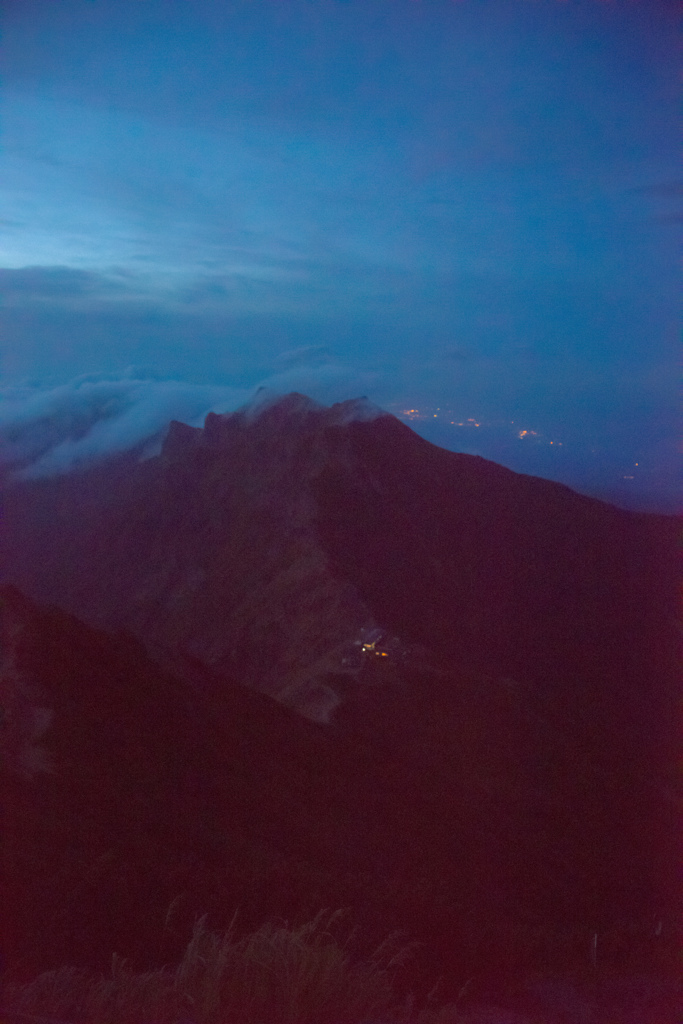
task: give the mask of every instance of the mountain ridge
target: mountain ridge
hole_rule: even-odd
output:
[[[425,622],[414,636],[400,636],[433,613],[439,603],[458,616],[462,634],[458,657],[476,658],[484,647],[504,648],[499,626],[486,607],[497,594],[499,618],[508,639],[502,655],[511,663],[491,666],[512,674],[529,671],[532,661],[547,663],[550,643],[539,644],[540,634],[554,631],[559,644],[564,628],[556,616],[535,631],[535,651],[520,666],[512,648],[532,649],[515,631],[534,632],[532,619],[550,619],[537,593],[597,590],[582,613],[583,627],[590,634],[590,616],[600,620],[617,590],[634,592],[628,616],[637,629],[616,631],[622,640],[637,633],[645,605],[663,628],[677,614],[666,591],[672,584],[671,551],[676,520],[622,511],[574,493],[560,484],[527,477],[475,457],[439,450],[391,415],[351,400],[326,410],[298,395],[222,416],[210,413],[203,429],[172,424],[160,455],[138,464],[119,462],[118,477],[101,467],[77,475],[6,487],[2,579],[14,580],[36,598],[60,604],[96,625],[123,626],[164,649],[186,645],[185,653],[244,678],[245,682],[328,719],[342,696],[324,680],[343,671],[345,653],[363,631],[382,626],[406,641],[430,645],[435,631]],[[411,587],[421,595],[400,612],[400,593]],[[391,578],[394,599],[379,593],[382,581]],[[633,561],[633,571],[623,573],[618,565],[625,555]],[[569,611],[575,619],[582,612],[578,595]],[[534,606],[524,617],[514,603]],[[449,625],[442,620],[439,627],[442,645]],[[459,592],[447,575],[463,580]],[[563,645],[579,649],[577,636]],[[49,580],[37,567],[50,566]]]
[[[208,417],[204,429],[174,425],[160,455],[138,463],[127,456],[72,476],[16,482],[3,489],[2,579],[28,594],[26,648],[34,689],[23,721],[33,724],[33,764],[58,765],[53,743],[65,714],[75,737],[80,716],[103,715],[110,686],[137,702],[153,691],[177,709],[171,732],[154,740],[159,769],[140,745],[135,756],[145,810],[138,822],[155,847],[161,803],[186,809],[185,837],[153,886],[157,917],[176,877],[193,892],[192,908],[233,901],[246,877],[251,911],[291,912],[315,895],[322,905],[348,905],[386,926],[413,926],[433,956],[468,964],[526,956],[529,963],[583,956],[593,933],[603,934],[603,956],[656,957],[655,923],[665,920],[663,944],[673,941],[672,907],[680,894],[676,874],[677,653],[674,549],[678,524],[673,518],[623,512],[552,483],[521,476],[485,460],[437,449],[392,417],[353,403],[326,410],[296,396],[255,413]],[[40,824],[54,787],[70,800],[60,776],[47,771],[11,782],[43,840],[34,849],[50,849],[43,886],[66,853],[53,810]],[[187,747],[194,794],[206,783],[202,804],[215,833],[195,814],[179,781],[172,730]],[[103,772],[115,787],[123,821],[129,787],[110,744]],[[60,712],[42,694],[67,692],[80,679],[74,711]],[[87,708],[89,672],[99,672],[98,699]],[[27,877],[22,884],[32,907],[43,899]],[[239,840],[232,844],[223,806],[232,810]],[[95,789],[81,797],[90,817],[98,802]],[[62,611],[33,610],[31,600],[58,606]],[[134,843],[121,858],[137,865]],[[125,715],[114,731],[126,743]]]

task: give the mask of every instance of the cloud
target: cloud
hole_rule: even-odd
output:
[[[330,357],[329,349],[324,345],[307,345],[298,347],[282,352],[277,356],[275,361],[277,365],[292,367],[329,361]]]
[[[334,363],[318,365],[299,365],[273,375],[260,382],[264,388],[283,394],[293,391],[299,391],[320,402],[327,404],[361,396],[376,391],[381,381],[380,374],[369,370],[365,371]]]
[[[678,198],[683,197],[683,180],[673,180],[662,182],[636,187],[631,190],[633,193],[666,198],[673,197]]]
[[[0,393],[0,466],[16,471],[25,478],[55,475],[90,465],[107,457],[161,438],[172,418],[199,425],[209,411],[225,412],[236,408],[248,398],[251,392],[247,389],[194,385],[171,381],[78,378],[70,383],[49,389],[12,387]]]
[[[207,249],[206,262],[216,259],[221,271],[197,271],[192,267],[161,267],[152,260],[144,268],[140,260],[134,268],[113,264],[93,270],[75,266],[42,264],[0,268],[0,293],[6,310],[71,310],[102,315],[157,310],[180,317],[288,314],[328,316],[332,310],[346,309],[353,310],[359,298],[368,306],[382,307],[404,281],[398,281],[395,274],[385,268],[354,265],[355,254],[347,252],[347,262],[332,256],[323,245],[313,246],[305,259],[295,252],[271,253],[254,242],[250,250],[226,247],[211,256]],[[175,252],[180,264],[183,252]]]
[[[300,390],[317,401],[328,404],[364,394],[378,377],[336,364],[297,366],[271,376],[251,387],[191,384],[173,380],[146,380],[129,377],[110,378],[82,377],[52,388],[16,386],[0,389],[0,469],[25,479],[57,475],[85,468],[114,455],[138,448],[144,457],[157,453],[170,421],[174,419],[200,427],[209,411],[224,413],[234,411],[248,403],[259,387],[274,396]]]
[[[86,302],[98,304],[105,300],[116,300],[133,296],[139,297],[142,289],[141,276],[119,268],[113,268],[107,273],[60,265],[49,266],[36,265],[16,268],[0,267],[0,291],[5,305],[24,306],[36,303],[61,305]]]
[[[463,364],[470,363],[476,360],[478,357],[477,353],[470,349],[459,347],[452,347],[443,350],[440,355],[442,361]]]
[[[5,300],[16,297],[20,299],[45,298],[91,294],[99,290],[103,280],[102,275],[87,271],[63,266],[28,266],[20,268],[0,268],[0,289]]]

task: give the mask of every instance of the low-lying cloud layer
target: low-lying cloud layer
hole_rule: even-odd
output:
[[[177,418],[194,423],[210,410],[223,411],[237,406],[246,396],[236,389],[195,386],[172,381],[116,380],[96,380],[84,378],[50,389],[14,388],[3,393],[0,408],[0,461],[5,467],[14,468],[24,477],[46,476],[70,471],[161,437],[171,419]]]
[[[285,351],[271,363],[273,372],[249,383],[202,383],[152,378],[142,373],[81,376],[62,384],[19,385],[0,387],[0,478],[34,479],[82,470],[115,455],[134,450],[143,458],[158,454],[171,419],[201,427],[208,412],[227,413],[246,406],[253,411],[265,408],[274,396],[298,392],[323,405],[366,396],[374,404],[404,420],[423,437],[447,449],[483,456],[514,470],[563,482],[579,491],[634,509],[675,513],[681,507],[674,439],[666,420],[636,442],[620,421],[611,420],[612,433],[585,421],[585,415],[545,416],[531,407],[505,410],[484,401],[485,395],[472,388],[455,401],[434,400],[429,387],[420,387],[420,367],[405,367],[399,381],[376,369],[356,368],[336,361],[325,345],[308,345]],[[476,359],[470,353],[453,357],[464,373]],[[494,379],[495,365],[491,360],[482,366],[482,376]]]
[[[322,365],[292,366],[261,381],[254,387],[211,386],[168,380],[81,377],[62,385],[50,388],[23,386],[8,387],[0,391],[0,468],[24,479],[50,476],[85,468],[114,455],[137,448],[146,456],[156,453],[172,419],[200,427],[209,412],[224,413],[234,411],[249,402],[260,387],[280,395],[297,389],[326,404],[361,394],[368,378],[344,367],[329,363]]]

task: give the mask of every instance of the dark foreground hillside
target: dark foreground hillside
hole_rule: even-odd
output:
[[[303,920],[322,907],[349,907],[363,943],[372,944],[397,927],[422,943],[404,983],[442,974],[445,996],[474,974],[481,982],[530,970],[585,969],[590,961],[593,930],[599,934],[601,968],[667,971],[675,943],[673,905],[666,907],[665,873],[652,870],[662,857],[669,821],[643,791],[629,814],[622,795],[605,822],[599,805],[580,810],[571,789],[581,785],[594,802],[610,789],[598,766],[585,765],[567,779],[566,751],[558,752],[548,780],[535,761],[544,740],[535,722],[553,709],[523,706],[511,684],[426,671],[412,681],[430,688],[430,701],[395,692],[391,716],[381,710],[382,678],[358,722],[349,713],[330,730],[237,685],[202,691],[161,672],[133,638],[94,631],[61,611],[37,609],[12,588],[2,590],[2,780],[3,950],[12,972],[24,977],[68,962],[106,970],[114,951],[142,969],[179,959],[196,916],[208,911],[212,927],[225,927],[238,907],[240,926],[249,928],[275,916]],[[537,745],[522,765],[518,757],[532,738]],[[456,701],[433,700],[458,686]],[[387,726],[377,740],[377,715]],[[616,916],[620,902],[633,916]],[[659,905],[661,924],[650,912]]]
[[[343,754],[315,724],[242,687],[227,687],[209,703],[151,663],[138,640],[92,630],[62,611],[37,609],[12,588],[2,590],[3,918],[5,956],[28,971],[74,962],[100,968],[109,964],[113,950],[142,967],[182,951],[193,916],[204,910],[225,924],[238,906],[245,926],[277,913],[305,913],[331,876],[342,879],[363,856],[369,842],[360,831],[355,852],[352,840],[367,808],[362,791],[351,795],[341,784]],[[164,928],[165,913],[175,899],[173,920]]]

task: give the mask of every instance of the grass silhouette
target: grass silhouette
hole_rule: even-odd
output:
[[[579,983],[580,979],[536,979],[546,988],[541,1005],[504,1011],[497,1001],[465,1007],[463,997],[474,978],[467,980],[455,1001],[443,1004],[437,997],[438,983],[418,1007],[412,995],[398,997],[396,980],[402,968],[409,963],[415,943],[407,943],[395,932],[364,956],[353,951],[355,932],[342,939],[339,934],[345,911],[324,911],[297,927],[282,921],[270,921],[246,934],[238,935],[235,916],[226,932],[210,931],[206,915],[197,920],[179,965],[144,972],[131,970],[126,960],[114,955],[109,972],[102,974],[67,966],[45,972],[27,984],[6,984],[0,1012],[0,1024],[514,1024],[584,1024],[588,1021],[612,1020],[621,1024],[674,1024],[683,994],[682,986],[647,977],[616,978],[603,994]]]
[[[206,916],[197,920],[180,965],[173,969],[167,967],[143,973],[132,971],[122,959],[114,955],[110,973],[99,976],[70,966],[46,972],[27,985],[10,987],[5,994],[5,1012],[19,1019],[43,1018],[81,1024],[352,1024],[380,1020],[400,1024],[408,1020],[412,1008],[411,999],[400,1003],[394,992],[394,976],[411,955],[411,944],[402,943],[398,935],[390,935],[366,957],[354,956],[350,949],[351,934],[343,941],[335,935],[344,912],[321,911],[315,918],[297,927],[270,921],[241,938],[236,934],[235,917],[227,931],[221,934],[208,929]]]

